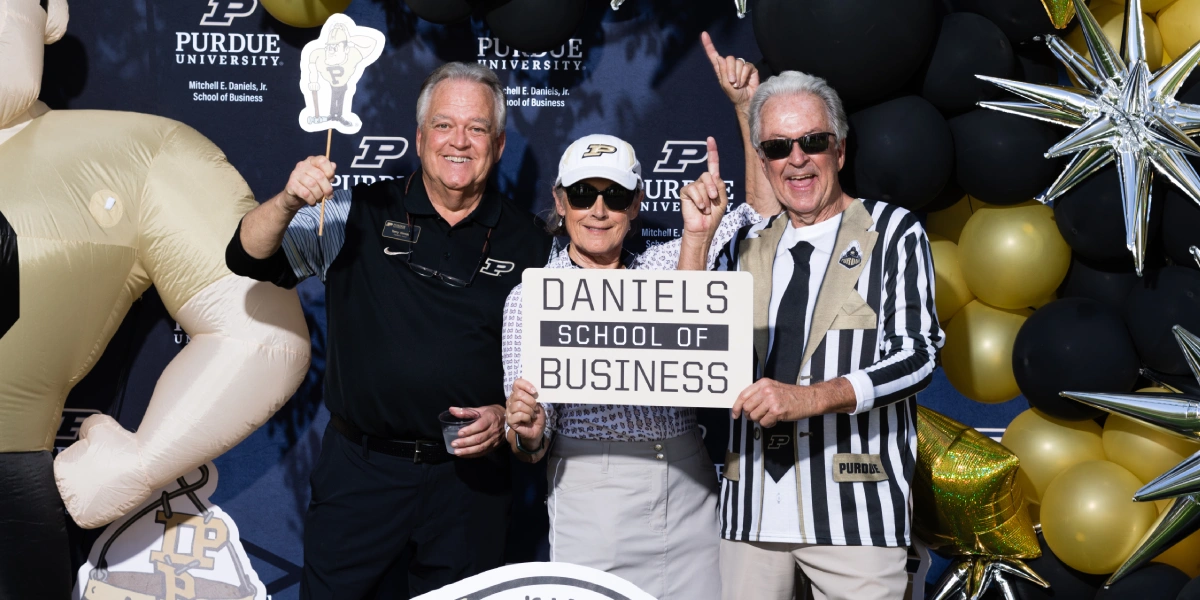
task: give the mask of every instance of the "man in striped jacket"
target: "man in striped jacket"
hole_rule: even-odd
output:
[[[756,382],[741,393],[732,410],[733,422],[720,500],[722,534],[721,565],[724,598],[784,599],[792,597],[795,564],[801,566],[817,598],[866,600],[903,598],[907,581],[905,567],[910,535],[910,489],[916,458],[916,393],[929,383],[943,339],[934,308],[933,269],[927,236],[914,213],[879,201],[854,199],[841,189],[837,175],[844,162],[848,125],[837,93],[818,77],[787,71],[760,85],[748,104],[749,134],[761,162],[762,170],[748,174],[749,189],[771,190],[783,209],[777,217],[743,229],[722,254],[718,268],[747,270],[754,275]]]

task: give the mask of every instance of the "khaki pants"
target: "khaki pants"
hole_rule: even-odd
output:
[[[659,600],[716,600],[721,592],[718,563],[720,537],[717,510],[717,475],[697,432],[665,440],[648,442],[606,442],[557,437],[551,450],[548,464],[551,561],[572,563],[602,570],[626,579]]]
[[[899,600],[904,598],[908,582],[906,569],[907,549],[903,547],[843,546],[803,544],[722,541],[720,549],[720,565],[723,600],[789,600],[795,596],[803,597],[795,587],[795,569],[798,565],[812,585],[812,600]]]

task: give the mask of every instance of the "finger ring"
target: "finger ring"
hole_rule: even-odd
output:
[[[743,58],[738,57],[737,60],[742,62],[744,63],[747,61]]]

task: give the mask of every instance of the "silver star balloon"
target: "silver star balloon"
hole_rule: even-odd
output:
[[[1023,579],[1047,589],[1051,585],[1021,560],[999,557],[973,556],[957,558],[946,570],[939,581],[932,594],[928,596],[932,600],[979,600],[990,589],[994,586],[1005,600],[1019,600],[1014,583],[1016,578]]]
[[[1200,451],[1140,488],[1134,495],[1134,501],[1154,501],[1171,498],[1172,502],[1143,537],[1130,557],[1110,576],[1105,585],[1109,586],[1148,562],[1183,539],[1200,530]],[[1109,412],[1122,415],[1191,440],[1200,440],[1200,396],[1185,394],[1144,393],[1128,394],[1105,394],[1062,391],[1061,395]],[[1200,384],[1200,338],[1176,325],[1173,332],[1195,378]],[[1193,255],[1200,254],[1197,248],[1191,247]]]
[[[1044,203],[1050,202],[1114,160],[1120,181],[1126,231],[1126,245],[1132,254],[1138,275],[1142,274],[1151,201],[1152,169],[1160,173],[1200,205],[1200,177],[1184,155],[1200,156],[1200,147],[1189,136],[1200,134],[1200,106],[1176,101],[1175,94],[1200,60],[1200,43],[1195,44],[1172,64],[1151,75],[1147,66],[1141,0],[1130,0],[1125,3],[1124,34],[1120,53],[1113,47],[1083,0],[1073,1],[1092,59],[1088,60],[1055,36],[1047,36],[1048,47],[1085,88],[1028,83],[980,75],[976,75],[1031,102],[999,101],[978,103],[986,108],[1055,123],[1076,129],[1044,154],[1047,158],[1074,155],[1058,178],[1036,199]]]

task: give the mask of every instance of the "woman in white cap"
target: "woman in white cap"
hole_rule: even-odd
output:
[[[698,432],[694,408],[538,403],[536,387],[521,377],[522,285],[510,293],[505,308],[503,331],[508,439],[517,457],[532,463],[549,454],[548,472],[551,560],[593,567],[620,576],[658,598],[714,598],[719,595],[717,493],[717,475]],[[548,227],[552,233],[569,237],[569,245],[553,254],[546,268],[633,269],[665,270],[710,268],[719,251],[741,227],[762,219],[746,204],[726,215],[725,183],[719,178],[715,142],[709,137],[709,170],[681,196],[684,236],[636,255],[623,250],[623,242],[638,212],[643,193],[640,165],[630,144],[611,135],[590,135],[573,142],[563,154],[554,188],[555,212]]]

